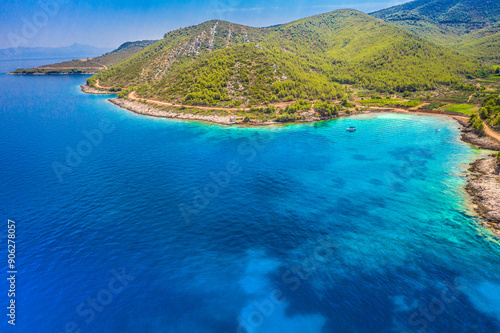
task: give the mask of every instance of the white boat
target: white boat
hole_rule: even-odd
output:
[[[352,126],[351,126],[345,129],[347,130],[345,131],[352,132],[356,131],[356,127]]]

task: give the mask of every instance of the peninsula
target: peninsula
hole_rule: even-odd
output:
[[[155,40],[145,40],[141,41],[129,42],[124,43],[114,50],[97,57],[92,58],[78,59],[33,68],[23,69],[18,69],[8,74],[23,75],[46,75],[69,74],[95,74],[102,70],[106,69],[110,66],[117,64],[135,54],[150,45],[156,42]]]

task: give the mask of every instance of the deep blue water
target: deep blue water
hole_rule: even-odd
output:
[[[0,304],[0,332],[15,331],[7,323],[7,218],[17,222],[17,332],[446,332],[500,332],[500,246],[470,209],[470,202],[463,189],[467,165],[482,153],[459,141],[457,123],[447,118],[411,115],[379,114],[312,124],[265,128],[226,128],[208,124],[148,118],[122,110],[106,101],[106,97],[81,94],[78,85],[85,81],[85,76],[19,77],[0,75],[0,177],[1,263]],[[79,159],[74,156],[66,161],[68,149],[85,155]],[[344,131],[350,124],[359,128],[354,134]],[[85,133],[94,135],[95,144],[89,143]]]

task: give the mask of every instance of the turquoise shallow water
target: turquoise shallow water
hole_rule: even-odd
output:
[[[16,219],[18,236],[18,332],[66,332],[69,328],[90,332],[500,332],[500,246],[469,209],[470,202],[463,190],[465,169],[481,153],[459,141],[458,125],[451,119],[427,116],[384,114],[361,116],[319,123],[266,128],[228,128],[205,124],[149,118],[125,111],[107,102],[106,97],[81,94],[78,87],[86,77],[16,77],[0,75],[0,219]],[[7,283],[3,278],[0,287],[0,303],[6,306]],[[85,153],[77,159],[66,161],[68,149]],[[85,143],[97,129],[103,134],[94,137],[96,144]],[[58,175],[54,170],[54,165],[70,167]],[[344,131],[350,124],[359,128],[354,134]],[[0,331],[10,329],[3,319]]]

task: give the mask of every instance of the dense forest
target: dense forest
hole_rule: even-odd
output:
[[[500,29],[498,23],[500,19],[500,2],[496,0],[479,1],[475,0],[416,0],[375,12],[370,15],[401,27],[431,41],[457,50],[471,57],[490,62],[500,62]]]
[[[484,120],[490,125],[496,129],[500,129],[500,95],[494,95],[487,98],[483,103],[483,107],[479,111],[479,117]]]
[[[477,68],[477,64],[453,51],[436,45],[392,25],[380,21],[354,10],[341,10],[297,21],[277,28],[271,35],[271,45],[277,43],[296,54],[315,70],[325,74],[331,80],[346,84],[354,84],[379,91],[396,92],[423,90],[432,89],[441,84],[449,85],[459,81],[459,75],[474,72]]]
[[[140,96],[179,101],[191,105],[212,105],[223,104],[231,106],[238,106],[244,103],[251,105],[310,98],[308,99],[336,100],[343,96],[343,88],[338,83],[330,82],[326,77],[313,73],[306,73],[299,65],[295,65],[290,59],[289,55],[257,48],[254,44],[245,44],[215,51],[201,61],[176,64],[160,81],[138,87],[137,92]]]

